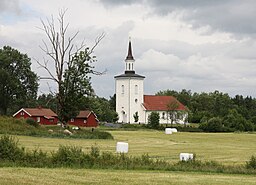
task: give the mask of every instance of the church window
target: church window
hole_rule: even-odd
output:
[[[135,94],[138,94],[138,85],[135,85]]]
[[[121,93],[124,94],[124,85],[122,85],[121,88]]]
[[[165,112],[163,112],[162,115],[162,119],[165,119]]]
[[[129,62],[129,71],[131,66]]]
[[[139,102],[138,101],[138,99],[135,99],[135,103]]]
[[[132,64],[132,71],[133,69],[133,62]]]

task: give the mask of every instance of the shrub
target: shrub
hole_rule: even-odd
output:
[[[222,120],[218,117],[214,117],[212,118],[206,123],[204,123],[200,124],[199,128],[205,131],[212,132],[222,132],[223,130]]]
[[[79,166],[84,154],[81,147],[71,146],[63,146],[61,145],[56,153],[52,153],[52,163],[58,166]]]
[[[0,160],[3,160],[16,161],[22,158],[23,158],[25,153],[24,148],[19,148],[18,145],[18,141],[12,137],[10,136],[5,135],[0,138]]]
[[[40,149],[35,149],[30,152],[26,152],[24,157],[21,162],[24,166],[33,167],[42,167],[49,166],[50,164],[50,160],[46,152],[44,152]]]
[[[158,129],[159,127],[159,120],[160,118],[159,113],[155,112],[153,112],[149,115],[148,120],[148,126],[149,128]]]
[[[251,156],[250,160],[247,162],[246,161],[246,166],[249,170],[249,168],[256,169],[256,156]]]
[[[34,120],[35,119],[29,118],[27,120],[26,118],[26,123],[35,127],[38,127],[39,125],[39,123]]]
[[[90,155],[94,158],[98,158],[100,155],[100,151],[98,147],[94,146],[91,147]]]

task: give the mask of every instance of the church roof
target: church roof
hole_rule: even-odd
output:
[[[171,109],[170,106],[168,109],[168,103],[171,106],[170,104],[175,103],[177,103],[177,108],[173,109],[176,110],[187,110],[187,108],[174,97],[172,96],[162,96],[148,95],[144,95],[144,102],[143,104],[146,110],[155,111],[167,111]]]
[[[142,76],[135,73],[129,73],[125,72],[124,74],[118,75],[113,78],[127,77],[132,77],[141,78],[145,78],[145,76]]]
[[[129,40],[128,52],[128,56],[127,54],[126,60],[134,60],[134,58],[132,54],[131,40],[130,42]]]

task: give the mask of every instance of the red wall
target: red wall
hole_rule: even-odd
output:
[[[85,118],[76,118],[75,117],[74,122],[69,121],[68,124],[82,127],[97,127],[98,125],[98,121],[97,121],[95,116],[93,115],[95,114],[90,114],[86,121],[86,123],[84,123]]]
[[[40,123],[38,124],[51,125],[56,125],[58,121],[58,118],[56,117],[55,116],[52,122],[48,119],[44,118],[46,117],[40,116]],[[18,118],[25,118],[23,119],[31,118],[35,120],[37,123],[37,117],[39,116],[34,116],[30,117],[26,112],[22,111],[20,112],[13,117]],[[24,115],[20,115],[23,113],[24,113]]]

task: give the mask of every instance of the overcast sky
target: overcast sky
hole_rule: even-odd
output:
[[[97,47],[94,53],[98,60],[94,68],[98,71],[108,70],[104,76],[92,76],[92,84],[98,96],[109,98],[114,94],[115,89],[114,76],[124,72],[124,60],[127,54],[129,35],[132,39],[133,55],[136,61],[135,69],[138,74],[146,76],[144,83],[145,94],[154,94],[161,90],[171,89],[178,91],[185,89],[195,92],[210,92],[217,90],[227,93],[232,96],[237,94],[256,97],[256,25],[255,21],[256,13],[256,1],[251,0],[143,0],[45,0],[0,0],[0,46],[9,45],[28,55],[32,60],[32,69],[42,76],[47,74],[38,65],[35,60],[43,60],[45,55],[40,48],[43,39],[46,39],[44,33],[37,27],[42,27],[40,19],[44,20],[52,16],[57,17],[59,9],[68,8],[65,21],[70,23],[70,33],[80,31],[76,41],[78,43],[85,39],[88,46],[92,46],[95,38],[103,32],[107,35]],[[46,81],[40,81],[40,93],[48,93],[49,89]],[[54,92],[55,86],[49,83]]]

